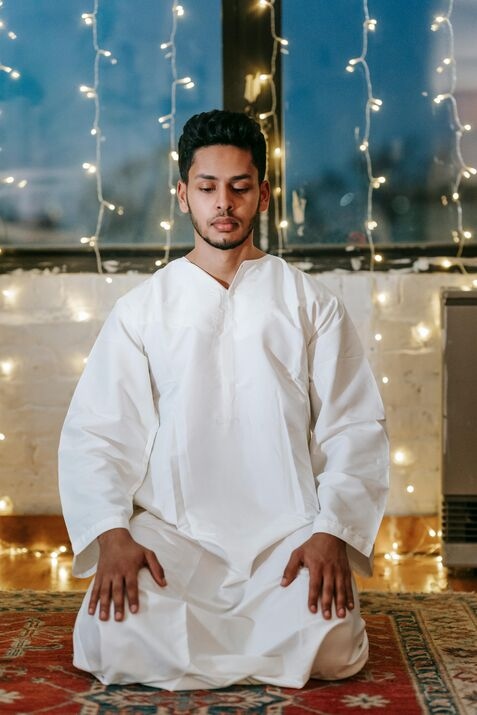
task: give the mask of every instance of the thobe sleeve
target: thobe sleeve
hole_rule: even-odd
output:
[[[310,445],[311,460],[317,487],[319,510],[314,522],[314,532],[329,532],[345,541],[352,567],[365,574],[371,574],[374,541],[383,515],[388,487],[389,448],[384,423],[384,411],[377,385],[353,324],[339,300],[334,297],[320,316],[320,325],[309,342],[310,398],[312,415]]]
[[[59,449],[59,483],[63,512],[75,555],[73,569],[75,575],[85,577],[94,572],[99,552],[97,537],[106,530],[119,527],[128,528],[133,509],[133,494],[144,478],[152,445],[157,429],[157,415],[154,404],[148,361],[128,308],[120,299],[107,319],[95,343],[74,394],[62,431]]]

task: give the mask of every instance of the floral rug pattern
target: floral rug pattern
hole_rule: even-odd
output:
[[[21,592],[0,592],[0,712],[18,715],[29,713],[56,713],[60,715],[110,715],[130,713],[136,715],[297,715],[301,713],[327,715],[357,714],[416,715],[420,713],[477,715],[477,595],[465,593],[421,594],[398,594],[367,592],[361,594],[361,603],[370,641],[370,658],[365,668],[351,679],[335,682],[312,680],[301,691],[270,686],[235,686],[220,690],[185,691],[173,693],[144,686],[104,686],[87,674],[75,669],[71,663],[71,634],[76,612],[83,597],[82,593]]]

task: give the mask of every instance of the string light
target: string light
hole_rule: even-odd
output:
[[[379,112],[383,104],[381,99],[374,97],[370,71],[367,59],[369,32],[376,32],[377,20],[369,16],[368,0],[363,0],[363,7],[364,15],[362,49],[360,56],[350,59],[346,68],[346,72],[353,73],[359,64],[363,69],[367,91],[367,100],[365,110],[365,123],[364,132],[361,138],[357,135],[358,149],[363,153],[365,158],[368,181],[367,204],[366,208],[365,231],[371,254],[370,269],[373,270],[375,262],[382,262],[382,256],[377,260],[372,232],[379,226],[373,216],[373,192],[381,187],[386,181],[384,176],[374,177],[371,156],[369,147],[371,127],[371,112]]]
[[[420,323],[412,328],[412,332],[416,340],[421,343],[426,343],[432,335],[432,331],[430,327],[424,323]]]
[[[16,81],[22,76],[18,70],[8,65],[6,65],[0,62],[0,71],[8,75],[10,79]],[[17,187],[23,189],[28,184],[26,179],[17,180],[12,176],[8,176],[0,179],[0,183],[12,185],[17,181],[17,185]],[[17,37],[16,33],[10,30],[7,30],[7,24],[5,19],[0,15],[0,31],[4,31],[8,40],[15,41]],[[0,9],[4,10],[4,2],[0,2]]]
[[[448,41],[445,55],[441,63],[436,69],[437,73],[448,77],[449,85],[447,91],[437,94],[433,100],[436,106],[448,102],[451,108],[451,129],[454,135],[455,159],[455,175],[452,182],[451,195],[456,212],[456,227],[452,232],[453,241],[458,245],[457,257],[462,257],[465,241],[472,239],[472,232],[463,226],[463,210],[460,195],[460,186],[463,179],[469,179],[477,174],[477,169],[468,165],[463,159],[461,144],[463,133],[471,130],[471,125],[462,123],[460,118],[455,95],[457,83],[457,66],[455,54],[455,45],[454,30],[451,18],[454,7],[454,0],[449,0],[447,14],[436,15],[430,29],[434,32],[442,31],[445,27],[447,31]],[[460,269],[465,273],[465,267],[461,264]]]
[[[282,146],[276,146],[271,149],[269,128],[271,124],[273,141],[279,142],[279,129],[276,86],[275,82],[278,52],[282,54],[288,54],[287,48],[289,44],[288,40],[277,35],[276,28],[275,0],[259,0],[258,7],[268,9],[270,13],[270,32],[273,42],[269,72],[257,74],[259,82],[267,83],[270,93],[271,101],[269,109],[260,113],[259,117],[262,131],[267,141],[268,153],[273,162],[273,176],[272,195],[275,217],[275,226],[278,238],[278,255],[282,256],[287,240],[287,229],[289,224],[287,218],[286,193],[285,187],[284,152]],[[264,236],[265,240],[261,244],[262,248],[267,248],[268,237]],[[255,99],[260,91],[259,85],[253,93]],[[284,147],[283,137],[281,142]],[[264,223],[260,224],[265,228]]]
[[[180,86],[188,90],[192,89],[196,86],[190,76],[179,78],[177,70],[177,57],[176,36],[178,25],[178,19],[185,15],[185,8],[174,0],[171,10],[172,20],[171,33],[168,41],[160,45],[161,50],[165,51],[165,59],[170,60],[171,85],[170,98],[170,110],[168,114],[159,117],[158,121],[162,128],[169,131],[168,180],[169,198],[169,217],[161,220],[159,224],[166,234],[164,249],[163,264],[167,263],[169,259],[172,240],[172,232],[174,224],[174,218],[176,203],[175,197],[176,193],[175,184],[177,169],[178,154],[176,150],[176,133],[177,87]]]
[[[9,496],[4,496],[0,497],[0,515],[8,515],[12,513],[13,511],[13,502]]]
[[[101,117],[100,90],[100,65],[103,58],[109,60],[113,65],[118,62],[109,50],[100,47],[98,40],[98,24],[99,0],[94,0],[93,12],[84,12],[81,17],[86,26],[91,27],[94,53],[94,80],[93,85],[80,85],[79,91],[88,99],[94,100],[94,115],[93,126],[90,132],[95,139],[95,163],[83,162],[83,168],[88,174],[94,175],[96,180],[96,192],[98,204],[98,211],[94,236],[80,238],[80,243],[89,245],[94,250],[98,272],[102,274],[103,270],[99,245],[104,219],[105,209],[116,210],[119,215],[123,215],[123,207],[117,207],[110,202],[105,200],[103,194],[102,161],[102,148],[103,136],[100,123]]]
[[[8,360],[0,362],[0,369],[3,375],[7,377],[11,375],[13,371],[14,367],[14,363],[10,360]]]

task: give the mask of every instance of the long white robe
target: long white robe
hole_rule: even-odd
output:
[[[75,392],[62,433],[59,456],[61,500],[75,555],[74,574],[86,577],[94,572],[98,556],[97,536],[111,527],[128,527],[139,542],[155,550],[169,583],[161,590],[146,571],[140,573],[140,612],[121,623],[102,623],[81,609],[75,629],[75,663],[105,682],[141,682],[170,689],[222,686],[248,679],[300,688],[312,672],[328,677],[352,674],[365,663],[367,643],[358,607],[342,621],[334,613],[331,623],[307,610],[307,571],[285,590],[278,585],[292,549],[315,532],[330,532],[346,541],[352,567],[370,573],[373,543],[382,517],[387,489],[388,449],[381,398],[355,330],[340,301],[321,284],[277,257],[243,261],[228,290],[185,257],[172,262],[119,300],[102,328]],[[334,667],[323,662],[323,646],[333,662],[329,632],[333,631],[337,652]]]

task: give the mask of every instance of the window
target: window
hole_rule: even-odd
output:
[[[362,47],[363,4],[361,0],[341,0],[298,3],[293,0],[282,0],[282,34],[290,41],[290,54],[284,60],[284,120],[286,136],[286,172],[289,222],[288,241],[290,245],[333,244],[366,245],[363,229],[366,212],[368,182],[364,157],[358,148],[363,132],[367,91],[361,66],[352,73],[345,71],[349,59],[359,57]],[[369,32],[368,60],[374,95],[383,101],[381,111],[371,114],[370,153],[375,177],[384,176],[387,180],[373,195],[374,217],[378,225],[373,235],[375,242],[385,244],[450,243],[456,224],[456,207],[452,200],[452,180],[457,170],[449,102],[437,104],[433,101],[438,93],[448,91],[453,67],[444,64],[440,73],[435,69],[448,54],[449,34],[444,26],[436,32],[430,31],[434,17],[446,11],[448,4],[438,0],[408,0],[404,3],[385,0],[370,0],[369,15],[377,20],[376,32]],[[452,18],[454,29],[458,79],[455,95],[462,121],[475,127],[462,139],[462,152],[467,164],[477,167],[477,46],[475,42],[477,11],[475,3],[462,0],[455,3]],[[474,176],[463,180],[460,192],[465,225],[477,226],[477,183]]]
[[[78,245],[81,237],[94,234],[98,209],[95,174],[83,168],[83,164],[96,165],[94,137],[90,135],[94,116],[94,101],[78,90],[81,85],[92,86],[94,55],[91,29],[80,17],[93,6],[92,0],[70,0],[61,3],[48,0],[23,0],[17,3],[6,1],[1,11],[6,27],[0,39],[1,62],[18,70],[22,76],[17,80],[0,71],[1,120],[0,124],[1,178],[15,177],[15,183],[0,184],[1,245],[57,246]],[[100,66],[103,196],[120,210],[106,212],[101,244],[128,244],[165,242],[160,220],[169,215],[168,161],[169,133],[158,122],[158,118],[170,112],[171,64],[160,44],[169,40],[172,20],[171,2],[108,0],[100,3],[98,21],[99,45],[112,53],[112,58],[102,57]],[[178,130],[190,114],[222,105],[220,0],[196,0],[187,3],[187,13],[177,21],[177,77],[191,76],[196,84],[192,89],[177,86],[177,124]],[[174,243],[191,242],[189,222],[178,215],[174,233]],[[19,37],[11,42],[5,33],[13,30]],[[17,184],[23,180],[29,183],[22,189]]]

